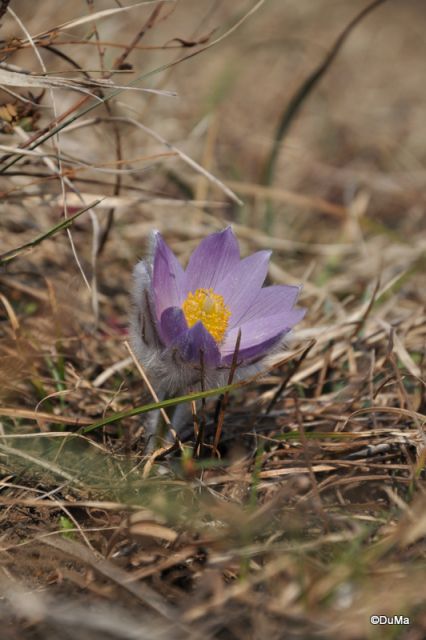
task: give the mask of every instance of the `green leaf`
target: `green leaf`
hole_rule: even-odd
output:
[[[151,403],[128,410],[115,413],[93,424],[83,428],[80,432],[86,433],[121,420],[126,418],[156,410],[174,406],[186,402],[222,394],[240,387],[248,383],[246,380],[240,382],[212,389],[165,400],[155,403]]]
[[[74,535],[73,530],[75,529],[75,525],[74,524],[68,517],[64,516],[60,516],[59,521],[60,532],[64,538],[73,539]]]

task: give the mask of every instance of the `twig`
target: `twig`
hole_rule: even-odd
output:
[[[314,339],[305,349],[300,357],[296,362],[294,366],[283,380],[275,392],[266,409],[264,415],[268,415],[282,395],[292,377],[295,375],[313,347],[317,343]]]
[[[205,431],[206,423],[206,408],[205,395],[201,399],[202,404],[200,413],[201,415],[198,426],[198,432],[195,445],[193,451],[193,457],[200,456],[202,452]],[[200,386],[203,393],[205,392],[205,372],[204,355],[204,351],[200,348]]]
[[[309,454],[308,445],[304,428],[303,419],[300,410],[297,393],[294,393],[293,397],[295,406],[295,411],[301,443],[302,445],[305,459],[308,470],[311,483],[315,506],[322,520],[325,533],[329,533],[329,521],[328,516],[324,509],[317,483],[311,458]]]
[[[220,400],[220,406],[216,430],[214,438],[213,449],[213,454],[218,455],[218,446],[220,439],[222,431],[224,420],[225,411],[228,401],[229,393],[224,393]],[[241,329],[239,329],[235,346],[227,384],[230,385],[232,384],[235,372],[237,367],[238,355],[240,347],[241,337]]]
[[[0,5],[0,19],[2,18],[7,11],[10,0],[1,0]]]
[[[29,139],[26,146],[30,144],[30,149],[34,149],[67,126],[99,106],[99,102],[94,102],[85,107],[81,111],[77,111],[89,100],[88,96],[86,96],[73,105],[65,112],[59,116],[42,130]],[[256,4],[222,35],[197,51],[188,54],[178,59],[160,66],[150,71],[139,76],[130,82],[125,86],[132,87],[142,80],[171,68],[204,52],[218,44],[237,30],[252,15],[264,4],[266,0],[259,0]],[[109,93],[101,102],[109,100],[118,95],[123,89],[117,88]],[[0,173],[4,173],[20,159],[18,156],[3,167]],[[234,196],[238,202],[239,199]]]

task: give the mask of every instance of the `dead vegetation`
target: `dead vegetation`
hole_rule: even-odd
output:
[[[43,0],[35,13],[21,0],[0,3],[1,242],[0,301],[0,574],[2,639],[132,639],[388,638],[423,639],[426,628],[424,581],[426,523],[424,362],[426,335],[424,283],[426,236],[424,192],[424,109],[422,3],[378,2],[354,27],[316,84],[306,93],[306,81],[366,4],[321,2],[138,2],[130,8],[102,0],[64,4]],[[207,398],[205,443],[195,456],[193,427],[189,423],[180,448],[147,456],[144,450],[144,414],[115,418],[153,401],[126,348],[130,276],[134,263],[145,254],[148,231],[159,228],[184,263],[201,237],[231,221],[245,254],[263,247],[274,251],[269,277],[272,283],[304,283],[302,302],[309,310],[291,347],[264,375],[229,392],[218,453],[213,446],[220,413],[215,399]],[[409,616],[411,625],[373,627],[369,621],[372,614]],[[279,128],[295,95],[301,102],[284,131]]]

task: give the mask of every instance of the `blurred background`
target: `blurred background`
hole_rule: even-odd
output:
[[[153,638],[211,638],[376,638],[368,615],[408,613],[416,623],[387,637],[420,640],[425,637],[424,592],[424,387],[426,223],[425,207],[426,5],[423,0],[259,0],[182,0],[158,2],[4,0],[0,5],[0,437],[2,559],[0,589],[11,602],[0,613],[7,621],[2,638],[82,638]],[[274,250],[267,283],[304,284],[300,304],[309,310],[294,335],[297,358],[232,396],[224,421],[222,460],[194,460],[189,452],[146,462],[143,419],[127,420],[82,437],[79,428],[151,399],[123,344],[128,332],[132,269],[147,254],[150,231],[159,229],[184,265],[201,238],[232,223],[244,256],[262,248]],[[207,404],[208,427],[214,425],[215,403]],[[85,210],[65,230],[66,218]]]
[[[292,99],[329,53],[341,32],[367,5],[360,1],[267,1],[247,17],[251,2],[183,1],[141,6],[58,32],[56,26],[94,12],[119,7],[113,2],[78,2],[66,5],[45,1],[35,7],[24,1],[10,5],[31,35],[54,29],[38,41],[38,50],[48,75],[77,79],[111,77],[111,70],[122,65],[111,81],[121,86],[138,76],[143,76],[134,86],[82,116],[60,133],[59,144],[77,188],[87,196],[116,196],[114,250],[105,246],[98,263],[99,287],[108,285],[112,258],[132,263],[145,252],[146,232],[154,226],[173,234],[176,241],[202,235],[209,224],[218,227],[230,220],[242,225],[242,239],[250,246],[253,229],[273,237],[284,263],[298,278],[318,252],[316,244],[362,243],[363,235],[370,239],[367,278],[378,274],[387,258],[380,253],[383,241],[416,242],[425,225],[423,187],[425,87],[421,80],[426,45],[423,36],[425,9],[423,1],[383,2],[354,27],[324,75],[303,99],[281,137],[278,130]],[[2,178],[3,220],[13,219],[14,232],[26,233],[18,222],[24,215],[23,227],[54,219],[52,209],[61,198],[61,182],[51,177],[45,163],[26,158],[26,171],[41,174],[34,177],[17,175]],[[32,90],[39,108],[3,92],[3,109],[11,102],[18,113],[13,122],[3,126],[2,141],[5,145],[22,142],[13,127],[18,121],[29,137],[54,119],[51,91]],[[3,63],[16,65],[26,73],[42,73],[42,65],[29,43],[15,52],[10,44],[26,37],[22,27],[9,13],[2,18]],[[54,89],[56,114],[77,113],[76,104],[83,96],[75,91]],[[76,224],[75,242],[82,260],[90,261],[90,242],[79,230],[89,225],[87,215]],[[221,189],[166,144],[174,145],[221,181]],[[105,229],[109,212],[108,201],[96,210],[100,226]],[[54,240],[65,248],[61,259],[71,254],[66,236]],[[173,96],[143,93],[137,87],[177,93]],[[244,202],[241,206],[224,191],[225,184]],[[67,271],[83,284],[71,258]],[[23,194],[29,197],[31,211],[22,213]],[[311,277],[321,280],[321,266],[315,265]],[[221,41],[199,55],[194,54],[217,39]],[[161,71],[161,67],[188,56],[194,56]],[[77,204],[78,196],[69,197],[69,207]],[[339,247],[327,251],[338,259]],[[39,197],[37,215],[31,205]]]

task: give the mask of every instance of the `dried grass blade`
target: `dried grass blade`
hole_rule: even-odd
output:
[[[72,29],[83,24],[91,23],[98,20],[105,18],[146,5],[157,4],[161,2],[176,2],[176,0],[143,0],[132,5],[111,9],[101,10],[86,16],[65,22],[47,31],[37,34],[34,38],[43,36],[52,32],[63,31],[68,29]]]
[[[152,403],[144,405],[128,410],[116,413],[88,426],[82,430],[82,433],[86,433],[121,420],[151,411],[177,405],[186,402],[190,402],[198,399],[217,396],[236,389],[244,387],[262,378],[267,372],[283,365],[304,351],[306,347],[304,347],[271,364],[268,368],[249,378],[238,382],[213,389],[198,392],[174,398],[167,399],[157,403]]]
[[[165,618],[175,621],[176,617],[175,613],[162,596],[154,591],[148,586],[142,583],[132,584],[128,582],[128,573],[116,566],[111,562],[101,557],[96,555],[85,546],[75,541],[57,537],[53,538],[43,538],[41,542],[55,548],[72,557],[90,566],[96,571],[122,587],[140,600],[147,604]]]
[[[65,219],[45,232],[37,236],[32,240],[16,248],[6,252],[0,255],[0,264],[6,264],[21,254],[32,249],[41,243],[41,242],[57,233],[59,231],[68,228],[73,222],[77,218],[90,209],[94,208],[102,200],[97,200],[92,203],[71,216]]]

